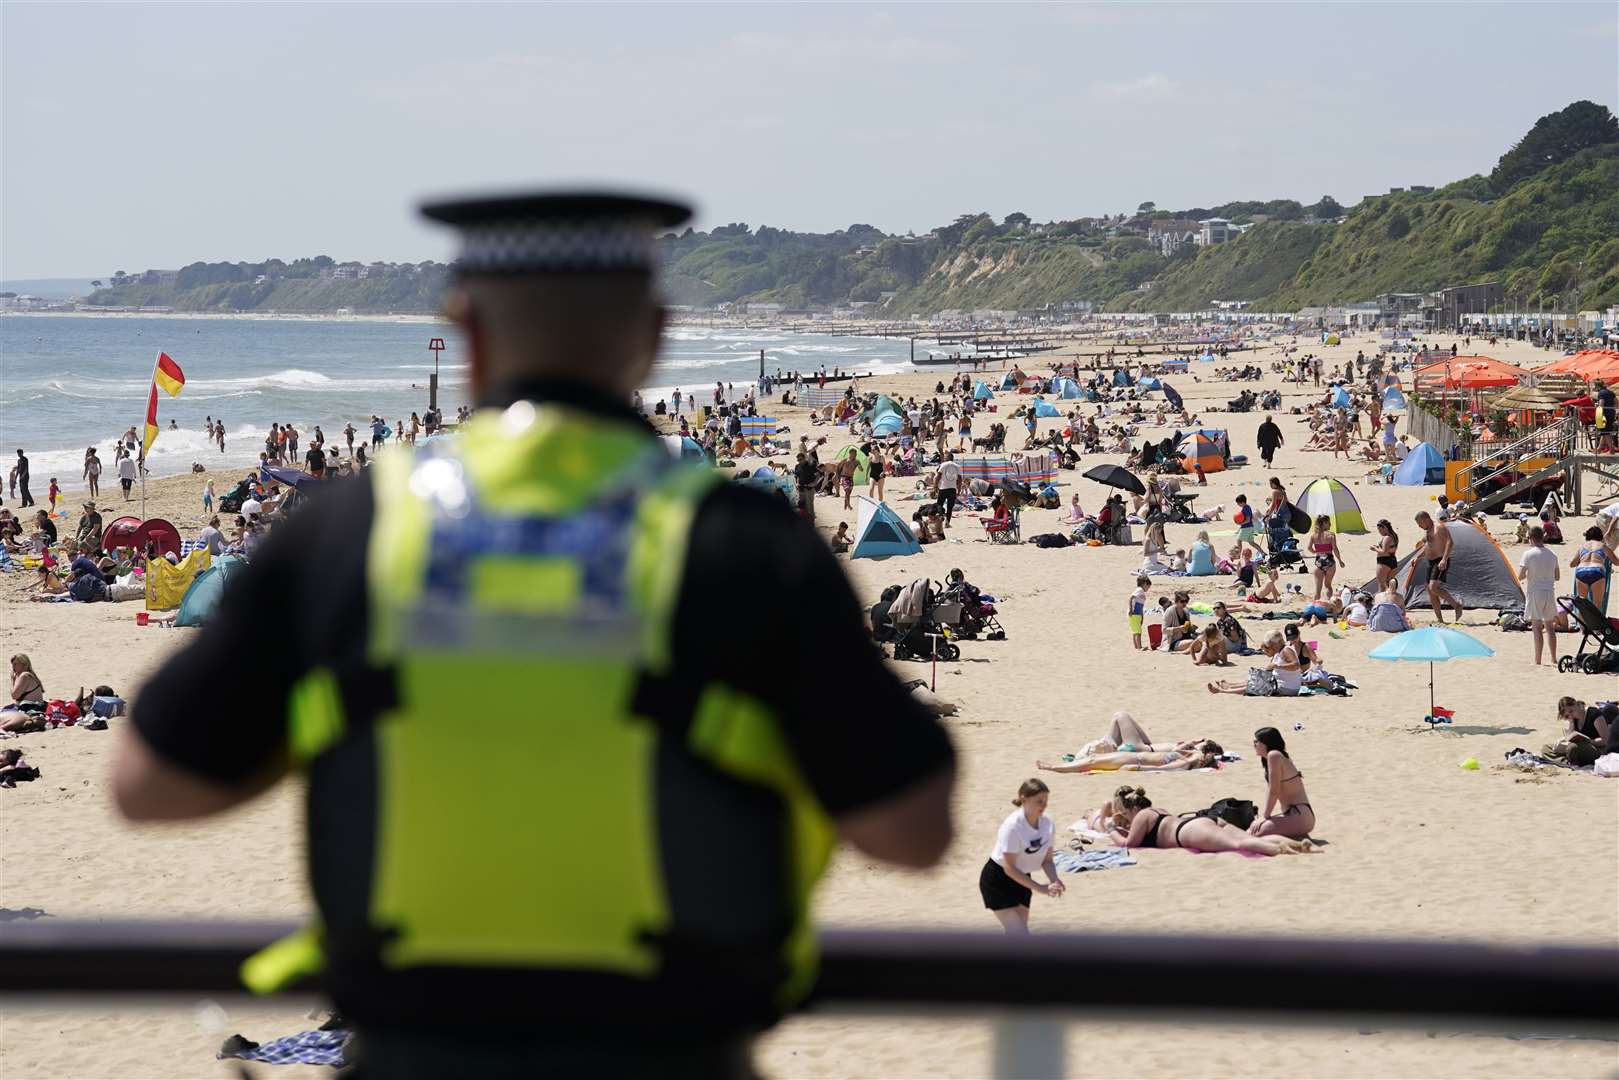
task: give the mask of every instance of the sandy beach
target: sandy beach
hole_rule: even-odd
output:
[[[843,851],[817,895],[823,925],[999,930],[977,895],[977,874],[1016,787],[1041,759],[1073,751],[1102,732],[1115,708],[1129,712],[1159,740],[1210,736],[1244,757],[1218,772],[1135,776],[1161,808],[1193,811],[1227,795],[1263,802],[1264,786],[1250,743],[1255,727],[1278,726],[1308,783],[1325,849],[1313,857],[1266,859],[1143,850],[1135,867],[1069,877],[1066,897],[1033,902],[1033,930],[1360,936],[1529,944],[1614,942],[1619,936],[1619,784],[1583,774],[1522,771],[1502,762],[1505,752],[1555,739],[1557,697],[1614,698],[1612,679],[1534,667],[1531,635],[1496,630],[1492,611],[1471,611],[1465,623],[1498,655],[1439,667],[1438,702],[1456,711],[1451,727],[1425,731],[1428,666],[1368,660],[1381,635],[1308,630],[1328,667],[1360,685],[1350,698],[1256,699],[1208,694],[1209,671],[1178,655],[1133,652],[1124,612],[1141,549],[990,545],[974,518],[958,516],[947,540],[907,559],[846,563],[856,594],[868,605],[885,586],[959,569],[997,599],[1007,641],[963,643],[960,662],[937,665],[938,694],[961,708],[947,723],[960,753],[956,844],[938,869],[911,875]],[[61,729],[8,741],[44,772],[39,781],[0,792],[0,918],[301,918],[310,912],[300,859],[301,790],[290,783],[221,820],[178,827],[131,828],[114,814],[106,781],[120,720],[110,732]],[[1619,1070],[1616,1044],[1589,1040],[1513,1040],[1477,1033],[1101,1025],[1076,1016],[1070,1030],[1070,1074],[1083,1077],[1606,1077]],[[0,1023],[0,1077],[203,1077],[235,1075],[213,1052],[234,1031],[261,1041],[315,1026],[295,1004],[229,1004],[224,1030],[200,1021],[194,1006],[131,1009],[96,1001],[81,1009],[8,1007]],[[1277,418],[1287,439],[1272,474],[1258,462],[1253,436],[1264,414],[1209,412],[1242,390],[1282,384],[1210,382],[1207,368],[1277,359],[1274,344],[1172,380],[1207,426],[1224,427],[1253,464],[1210,476],[1197,507],[1224,505],[1227,520],[1209,525],[1218,552],[1231,545],[1229,511],[1239,491],[1260,507],[1268,475],[1279,476],[1293,495],[1321,475],[1349,484],[1368,521],[1389,517],[1408,552],[1419,534],[1411,519],[1443,489],[1371,484],[1367,464],[1302,450],[1304,422],[1286,411],[1321,394],[1287,384]],[[195,631],[136,626],[138,604],[30,604],[21,594],[31,574],[0,578],[0,647],[30,655],[51,697],[105,682],[126,695]],[[773,1077],[981,1077],[989,1070],[989,1027],[956,1016],[935,1021],[790,1019],[760,1043],[759,1065]],[[193,536],[203,521],[200,475],[163,479],[148,486],[148,509]],[[1115,775],[1048,775],[1058,835],[1118,785]],[[870,379],[861,389],[925,398],[950,369]],[[1226,577],[1154,579],[1152,598],[1185,587],[1197,601],[1233,597]],[[1343,536],[1344,583],[1372,579],[1371,536]],[[1331,365],[1376,348],[1375,336],[1350,336],[1334,347],[1299,343]],[[1060,474],[1062,496],[1093,510],[1107,492],[1073,471]],[[1490,348],[1475,340],[1470,350],[1527,365],[1554,355],[1519,342]],[[1057,530],[1061,511],[1026,510],[1023,537]],[[890,478],[886,500],[908,520],[913,478]],[[826,531],[855,515],[823,496],[816,523]],[[796,436],[812,430],[802,408],[774,409]],[[1512,524],[1492,517],[1487,524],[1516,562]],[[114,481],[98,502],[107,521],[125,508]],[[1189,546],[1198,525],[1168,525],[1170,549]],[[827,679],[826,710],[856,709]],[[896,663],[902,678],[929,678],[927,663]],[[1239,612],[1251,636],[1280,625]],[[1074,975],[1105,993],[1106,971],[1076,971]],[[844,429],[819,428],[834,449],[849,441]],[[274,1076],[330,1076],[330,1070],[283,1068]],[[1571,518],[1563,529],[1574,544],[1589,518]],[[218,723],[231,723],[231,701],[215,701]],[[1241,660],[1213,677],[1241,678]],[[1120,456],[1087,455],[1082,469]],[[212,474],[223,492],[236,474]],[[1025,361],[1037,373],[1056,357]]]

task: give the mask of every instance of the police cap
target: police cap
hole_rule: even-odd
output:
[[[691,218],[691,208],[681,202],[615,192],[593,191],[557,191],[428,202],[420,208],[425,217],[460,229],[463,243],[455,265],[462,275],[509,275],[567,273],[651,273],[658,264],[654,240],[658,230],[679,226]]]

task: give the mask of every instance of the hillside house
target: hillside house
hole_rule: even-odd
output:
[[[1230,220],[1222,218],[1211,218],[1198,221],[1197,246],[1207,247],[1226,242],[1239,233]]]
[[[1147,239],[1162,256],[1169,257],[1182,247],[1196,243],[1199,230],[1199,223],[1191,219],[1166,218],[1152,220],[1147,229]]]

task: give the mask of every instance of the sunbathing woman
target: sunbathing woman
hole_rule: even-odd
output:
[[[1084,814],[1082,820],[1087,828],[1094,832],[1106,835],[1117,829],[1121,831],[1127,827],[1127,819],[1124,812],[1124,799],[1132,795],[1144,798],[1146,793],[1142,788],[1123,785],[1116,789],[1112,796],[1099,807]]]
[[[1219,819],[1196,813],[1177,815],[1154,809],[1147,796],[1132,794],[1123,797],[1124,812],[1130,824],[1126,830],[1112,830],[1110,834],[1117,846],[1129,848],[1180,848],[1200,852],[1244,851],[1267,856],[1308,853],[1315,850],[1311,842],[1277,835],[1253,836]]]
[[[1062,773],[1085,773],[1101,771],[1181,771],[1218,767],[1218,754],[1189,750],[1172,750],[1168,751],[1144,751],[1105,753],[1077,759],[1066,763],[1036,762],[1037,769]]]
[[[1276,835],[1298,839],[1307,837],[1317,822],[1303,785],[1301,772],[1291,760],[1281,733],[1275,727],[1264,727],[1255,732],[1253,745],[1260,758],[1267,784],[1267,794],[1262,815],[1250,827],[1249,832],[1256,836]],[[1279,805],[1280,813],[1272,813]]]
[[[1207,739],[1182,740],[1172,743],[1156,744],[1139,724],[1127,713],[1121,710],[1113,714],[1109,727],[1103,736],[1085,745],[1074,757],[1080,758],[1123,751],[1129,752],[1146,751],[1198,751],[1218,755],[1224,752],[1219,744]]]

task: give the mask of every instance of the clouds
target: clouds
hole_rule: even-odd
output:
[[[1103,100],[1122,101],[1159,101],[1175,97],[1181,85],[1162,73],[1151,73],[1128,79],[1094,84],[1091,89],[1092,96]]]

